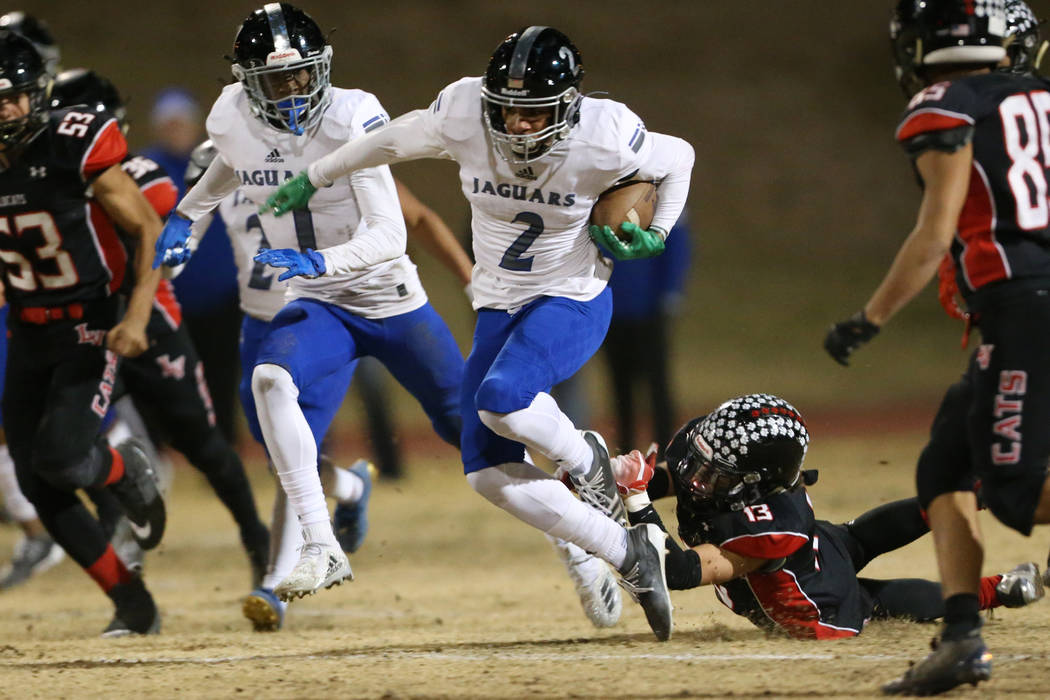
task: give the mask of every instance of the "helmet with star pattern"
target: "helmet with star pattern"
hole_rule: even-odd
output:
[[[732,399],[724,403],[693,427],[687,436],[686,455],[677,465],[670,465],[679,498],[689,498],[706,509],[722,512],[740,510],[749,505],[762,502],[775,493],[796,488],[803,483],[801,468],[809,442],[809,433],[799,412],[785,400],[769,394],[751,394]]]

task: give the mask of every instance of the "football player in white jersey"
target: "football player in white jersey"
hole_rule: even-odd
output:
[[[220,203],[215,212],[222,218],[233,248],[238,274],[240,303],[243,314],[240,339],[242,377],[239,389],[241,403],[251,434],[259,443],[264,444],[251,387],[252,370],[261,344],[273,319],[284,305],[288,281],[277,281],[277,271],[253,259],[260,249],[270,247],[257,212],[258,204],[248,199],[239,188]],[[285,604],[272,592],[297,562],[297,553],[303,542],[293,511],[284,492],[278,489],[273,507],[272,533],[269,565],[261,584],[246,597],[242,610],[256,631],[277,631],[283,624]],[[349,468],[338,467],[321,454],[320,471],[325,494],[336,501],[334,520],[336,536],[345,552],[352,553],[360,547],[367,531],[367,508],[375,468],[366,460],[359,460]],[[444,221],[400,182],[395,180],[402,213],[409,237],[437,257],[465,289],[470,284],[471,260]],[[194,149],[184,178],[188,188],[194,186],[218,153],[209,139]],[[195,222],[187,246],[193,251],[211,223],[210,214]],[[302,389],[300,395],[325,390],[316,384]],[[356,360],[339,371],[354,374]],[[323,400],[324,395],[317,398],[305,398],[308,403]],[[173,277],[181,271],[181,266],[170,271]]]
[[[532,26],[512,34],[496,48],[484,77],[463,78],[445,88],[428,109],[409,112],[383,128],[350,141],[283,185],[266,203],[275,214],[302,208],[346,175],[383,164],[422,158],[449,158],[459,163],[461,184],[472,209],[473,246],[476,260],[472,282],[478,320],[462,393],[462,456],[469,484],[483,496],[533,526],[600,556],[619,570],[626,588],[636,595],[657,638],[668,639],[673,625],[663,566],[665,536],[654,528],[625,528],[604,442],[595,432],[578,432],[548,393],[551,386],[572,375],[599,347],[609,323],[611,304],[606,284],[611,268],[588,236],[589,212],[599,195],[619,183],[642,179],[658,183],[660,196],[652,225],[647,230],[625,222],[617,234],[607,227],[589,230],[622,259],[657,255],[686,201],[693,159],[692,146],[679,138],[647,132],[641,119],[619,102],[583,97],[578,90],[583,71],[579,53],[567,36],[550,27]],[[576,500],[561,482],[525,462],[526,448],[544,455],[568,473],[582,500]],[[283,263],[292,271],[309,269],[305,257],[291,250]]]
[[[386,166],[365,169],[340,179],[306,210],[286,219],[261,216],[257,222],[272,246],[300,251],[313,266],[310,278],[296,277],[287,288],[286,304],[273,319],[260,345],[252,376],[252,390],[263,437],[283,488],[302,528],[304,543],[297,564],[273,592],[285,601],[352,579],[350,565],[332,529],[317,468],[318,446],[346,392],[354,360],[365,355],[376,356],[421,404],[441,438],[458,446],[461,424],[457,402],[464,361],[450,331],[428,302],[414,266],[405,253],[406,231],[392,175]],[[186,255],[191,222],[205,216],[238,188],[249,200],[262,201],[270,189],[350,138],[358,138],[389,120],[377,99],[368,92],[331,87],[329,78],[332,49],[310,16],[288,3],[270,3],[252,13],[240,27],[233,48],[233,71],[238,82],[226,87],[213,106],[205,125],[218,154],[198,183],[178,205],[158,243],[154,265],[179,263]]]

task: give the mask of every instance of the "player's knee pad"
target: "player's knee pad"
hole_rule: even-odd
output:
[[[561,537],[562,533],[552,531],[562,519],[562,514],[554,507],[561,492],[570,498],[574,498],[562,484],[534,466],[524,463],[508,463],[479,470],[466,475],[469,484],[478,493],[495,505],[542,531]]]
[[[936,452],[928,444],[921,454],[917,464],[916,475],[917,496],[920,508],[924,511],[928,510],[930,503],[939,495],[952,492],[972,490],[974,483],[974,477],[965,465],[947,464],[945,460],[939,459]]]
[[[259,364],[253,369],[252,378],[252,392],[256,402],[267,395],[276,392],[286,392],[294,396],[299,395],[289,371],[282,367],[272,364]]]
[[[33,472],[53,487],[65,491],[86,488],[94,485],[99,476],[102,449],[109,449],[96,444],[86,451],[76,451],[58,441],[51,443],[38,445],[34,450],[31,461]]]
[[[532,399],[523,399],[521,395],[522,390],[520,386],[510,378],[498,373],[491,373],[481,382],[475,394],[475,405],[477,409],[490,411],[496,413],[509,413],[528,406]]]

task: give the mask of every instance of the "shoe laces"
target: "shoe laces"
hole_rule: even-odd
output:
[[[637,601],[639,594],[644,593],[652,592],[654,588],[640,585],[640,580],[641,572],[640,563],[636,561],[626,573],[623,573],[619,581],[619,585],[623,588]]]

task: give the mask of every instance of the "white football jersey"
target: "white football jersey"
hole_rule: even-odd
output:
[[[511,165],[496,154],[483,121],[480,90],[481,78],[468,76],[444,88],[422,118],[428,141],[442,145],[442,156],[458,162],[461,185],[472,211],[473,249],[476,261],[472,281],[475,308],[515,309],[541,296],[561,296],[585,302],[603,291],[613,266],[587,234],[590,212],[599,195],[617,183],[632,180],[662,180],[671,169],[665,158],[656,152],[640,118],[620,102],[583,97],[579,123],[550,153],[527,165]]]
[[[348,241],[368,226],[367,211],[380,210],[400,223],[400,257],[349,273],[328,275],[313,279],[295,276],[287,287],[286,302],[299,297],[325,301],[367,318],[382,318],[409,312],[425,304],[427,299],[414,265],[405,253],[405,236],[400,205],[388,166],[365,169],[335,181],[332,187],[321,189],[311,198],[308,210],[291,212],[279,218],[267,213],[244,221],[249,234],[263,235],[271,248],[326,249]],[[213,106],[206,122],[207,131],[223,160],[235,171],[240,183],[239,195],[246,201],[262,203],[279,185],[305,169],[310,163],[348,141],[388,122],[388,116],[374,95],[368,92],[331,87],[332,100],[317,128],[302,137],[273,129],[251,114],[250,105],[240,83],[227,85]],[[267,268],[277,279],[283,268]],[[245,270],[239,267],[239,276],[244,279]]]

